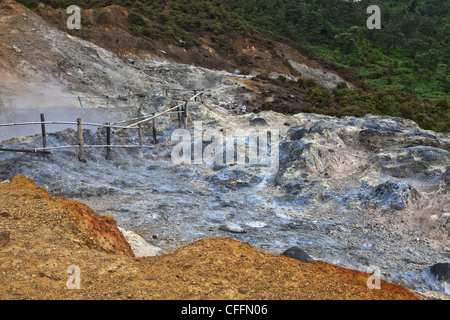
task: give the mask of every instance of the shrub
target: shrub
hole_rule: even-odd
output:
[[[300,78],[298,79],[297,80],[297,84],[300,88],[305,89],[306,87],[306,83],[304,79]]]
[[[241,66],[252,66],[253,64],[251,57],[245,54],[239,54],[237,58],[237,64]]]
[[[317,87],[313,87],[313,88],[308,89],[307,94],[307,99],[311,100],[313,99],[317,99],[323,96],[323,93],[321,89]]]
[[[306,85],[306,87],[313,87],[317,86],[317,83],[312,79],[307,79],[305,83]]]
[[[336,86],[336,89],[346,89],[348,88],[347,83],[343,82],[339,82]]]
[[[213,48],[218,52],[224,54],[236,54],[237,50],[235,46],[233,45],[231,41],[226,35],[222,34],[220,35],[213,35],[212,34],[211,39],[213,43]]]
[[[128,18],[130,22],[132,25],[143,26],[147,26],[147,23],[143,17],[139,14],[135,12],[131,12],[128,16]]]
[[[268,74],[264,72],[259,74],[256,76],[256,77],[262,80],[270,80],[270,78]]]
[[[284,82],[285,84],[287,80],[286,77],[285,77],[281,75],[278,76],[278,81],[284,84]]]

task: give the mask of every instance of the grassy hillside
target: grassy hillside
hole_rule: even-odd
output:
[[[158,0],[41,0],[45,5],[60,9],[75,4],[84,9],[119,4],[131,10],[129,17],[132,27],[130,31],[139,36],[160,39],[175,43],[180,39],[184,39],[188,48],[198,46],[198,36],[208,34],[214,42],[215,50],[225,56],[234,56],[241,66],[252,64],[247,55],[240,53],[229,39],[233,35],[250,37],[271,48],[276,38],[292,43],[307,55],[313,56],[341,74],[346,79],[357,85],[358,90],[350,90],[342,86],[332,90],[326,90],[317,86],[309,87],[300,81],[297,86],[305,96],[308,111],[340,116],[345,115],[383,114],[408,118],[418,122],[421,128],[450,132],[450,65],[450,3],[445,0],[379,0],[375,3],[365,0],[356,2],[341,0]],[[369,30],[366,26],[367,15],[366,10],[370,4],[377,4],[381,10],[381,30]],[[20,0],[30,7],[38,7],[39,0]],[[281,81],[280,85],[293,87]]]

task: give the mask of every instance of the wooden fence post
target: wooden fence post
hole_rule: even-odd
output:
[[[187,101],[186,101],[183,108],[183,121],[184,129],[187,129],[187,103],[188,105]]]
[[[181,113],[182,107],[181,109],[179,108],[175,109],[177,110],[178,122],[180,129],[182,125]]]
[[[40,114],[41,123],[42,139],[43,148],[46,148],[47,146],[46,137],[46,133],[45,122],[45,116],[42,112],[42,114]]]
[[[80,96],[78,96],[78,98],[81,108],[83,108],[83,104],[82,104]]]
[[[152,121],[153,127],[152,129],[153,133],[153,140],[154,144],[157,144],[156,126],[156,119],[155,117]],[[153,115],[154,117],[154,112]]]
[[[111,130],[110,123],[107,123],[108,126],[106,128],[106,135],[107,145],[108,147],[106,149],[106,160],[110,160],[112,159],[111,154],[111,148],[109,147],[111,144]]]
[[[79,161],[83,162],[87,162],[86,161],[84,157],[84,146],[82,129],[82,125],[81,118],[78,118],[77,121],[78,136],[80,148],[79,146],[79,153],[78,157]]]
[[[142,126],[140,123],[138,126],[139,148],[139,157],[142,158],[143,156],[143,150],[142,145],[143,147],[142,138]]]

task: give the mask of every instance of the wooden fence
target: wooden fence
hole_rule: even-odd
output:
[[[156,125],[156,118],[168,113],[176,113],[178,116],[178,122],[180,127],[187,128],[188,108],[188,103],[199,98],[203,104],[203,91],[194,90],[195,94],[189,99],[160,113],[121,121],[114,123],[108,123],[104,124],[96,123],[82,122],[82,118],[78,118],[76,122],[64,121],[45,121],[45,114],[40,114],[40,122],[31,122],[9,123],[0,124],[0,128],[5,127],[24,125],[41,125],[42,148],[26,149],[0,148],[0,151],[9,152],[17,152],[43,154],[50,154],[50,150],[68,149],[73,148],[78,148],[78,158],[81,162],[85,162],[84,148],[106,148],[106,159],[111,160],[111,148],[139,148],[139,157],[143,157],[143,148],[152,148],[157,144]],[[74,145],[60,146],[51,147],[47,146],[47,140],[46,125],[77,125],[77,130],[78,144]],[[100,128],[106,128],[106,145],[85,145],[83,137],[83,126],[92,126]],[[137,130],[139,145],[112,145],[111,142],[112,133],[116,134],[125,130]],[[152,121],[153,146],[143,145],[143,124]],[[139,120],[129,125],[119,125],[137,120]],[[179,90],[177,89],[166,89],[166,95],[169,90]]]

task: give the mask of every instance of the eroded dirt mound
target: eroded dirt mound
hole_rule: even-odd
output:
[[[31,180],[22,175],[18,175],[9,183],[3,183],[0,189],[0,204],[1,228],[12,231],[13,239],[25,240],[31,243],[35,241],[44,242],[50,242],[54,242],[61,246],[66,246],[74,243],[79,245],[120,255],[134,256],[132,249],[125,239],[122,233],[118,230],[115,219],[111,216],[101,216],[82,203],[52,196],[45,190],[36,186]]]
[[[9,241],[0,243],[0,299],[420,299],[413,292],[401,286],[381,280],[381,290],[369,290],[366,285],[368,274],[335,266],[319,261],[304,263],[282,256],[264,253],[245,243],[224,237],[208,238],[197,241],[166,255],[151,257],[135,258],[111,217],[100,216],[81,203],[53,197],[24,176],[17,176],[10,182],[0,183],[0,229],[9,231]],[[69,276],[67,268],[74,265],[80,269],[80,289],[68,289],[67,284]]]

